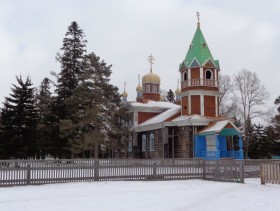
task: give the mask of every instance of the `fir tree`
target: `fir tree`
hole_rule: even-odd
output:
[[[245,147],[243,147],[246,158],[248,158],[249,153],[251,145],[254,143],[254,126],[251,122],[251,121],[250,117],[245,123],[244,128],[244,132],[246,129],[246,133],[244,133],[243,140],[243,146]]]
[[[277,110],[278,112],[277,116],[276,114],[275,116],[272,120],[272,124],[273,123],[276,134],[278,140],[280,140],[280,96],[275,100],[274,104],[278,106]]]
[[[167,98],[168,102],[174,103],[175,101],[175,97],[174,92],[170,89],[167,93]]]
[[[87,55],[83,64],[83,71],[81,75],[81,81],[71,97],[66,100],[66,106],[71,114],[68,118],[61,121],[60,129],[62,138],[66,138],[69,142],[69,148],[72,153],[77,154],[88,152],[90,157],[94,154],[95,158],[104,153],[110,144],[110,134],[112,134],[114,130],[114,115],[119,111],[121,100],[118,92],[118,88],[110,84],[111,66],[107,66],[105,62],[100,60],[93,52],[92,54]]]
[[[58,125],[58,119],[54,111],[54,98],[50,90],[51,88],[51,83],[50,79],[46,78],[44,78],[40,85],[39,90],[36,96],[36,108],[38,109],[39,119],[37,127],[37,129],[39,136],[38,140],[40,147],[40,153],[44,158],[44,156],[49,154],[55,156],[53,157],[57,157],[59,153],[58,150],[59,144],[58,146],[59,140],[57,139],[58,135],[56,129]]]
[[[84,35],[83,31],[79,26],[77,22],[73,21],[69,27],[65,35],[63,42],[63,47],[61,48],[62,54],[58,54],[57,59],[61,65],[61,71],[58,76],[58,83],[56,91],[58,95],[57,100],[57,105],[60,106],[58,115],[63,119],[67,113],[65,107],[64,102],[67,98],[71,97],[75,89],[79,85],[80,76],[82,72],[82,62],[84,57],[84,53],[86,53],[86,40],[84,40]]]
[[[32,86],[31,80],[28,76],[25,82],[23,81],[21,76],[16,78],[19,85],[13,85],[12,92],[9,97],[5,98],[4,106],[1,110],[1,138],[5,142],[1,144],[4,146],[4,157],[7,158],[13,157],[16,158],[23,158],[32,157],[38,154],[38,150],[36,140],[36,126],[38,119],[38,115],[35,106],[34,89]]]
[[[128,157],[128,144],[131,124],[131,121],[132,117],[130,112],[129,114],[129,106],[121,103],[120,108],[117,112],[115,112],[113,119],[113,123],[114,127],[112,129],[109,136],[110,140],[108,148],[109,157],[114,158],[115,156],[115,152],[117,151],[119,156],[121,156],[121,152],[124,151]]]
[[[62,138],[59,124],[61,120],[65,120],[69,119],[72,114],[68,109],[65,103],[67,99],[72,97],[74,91],[79,84],[81,77],[82,72],[84,55],[86,52],[86,40],[84,40],[84,34],[82,28],[81,30],[79,26],[76,21],[72,22],[67,31],[63,40],[63,45],[61,49],[62,53],[57,55],[57,59],[61,65],[61,70],[57,77],[57,81],[58,81],[56,89],[57,96],[53,104],[53,111],[55,112],[57,120],[54,125],[55,135],[54,139],[57,140],[57,149],[59,157],[69,157],[70,153],[67,149],[68,140],[63,138]]]

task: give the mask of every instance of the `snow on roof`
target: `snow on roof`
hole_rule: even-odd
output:
[[[151,101],[146,102],[148,103],[143,103],[135,102],[131,103],[131,106],[136,107],[148,107],[152,108],[150,107],[166,108],[180,108],[180,106],[173,103],[160,101],[161,102]]]
[[[237,130],[240,134],[240,131],[231,121],[227,120],[222,120],[224,121],[220,121],[212,122],[208,125],[209,126],[198,133],[204,133],[213,132],[218,133],[222,131],[228,124],[231,124],[233,128]]]
[[[180,116],[173,120],[171,121],[178,121],[193,120],[191,119],[196,120],[204,120],[208,118],[195,114],[193,115],[186,115]]]
[[[222,121],[213,122],[213,124],[209,125],[211,126],[205,129],[206,130],[201,131],[201,133],[214,132],[212,131],[216,132],[220,132],[229,122],[228,120],[226,120]]]
[[[177,106],[173,108],[171,108],[156,116],[144,122],[139,125],[140,127],[146,125],[154,124],[163,122],[169,118],[173,116],[179,112],[181,108],[179,107],[181,106]]]

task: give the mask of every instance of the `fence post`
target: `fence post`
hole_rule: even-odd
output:
[[[263,164],[260,164],[260,175],[261,181],[261,185],[265,185],[264,171]]]
[[[206,180],[206,160],[203,160],[203,180]]]
[[[94,160],[94,181],[98,181],[99,179],[99,160]]]
[[[154,161],[153,166],[153,178],[155,181],[156,177],[156,163]]]
[[[244,183],[244,160],[239,160],[240,164],[240,182],[243,183]]]
[[[31,178],[31,168],[30,164],[27,164],[27,173],[26,184],[29,185],[31,181],[30,182]]]

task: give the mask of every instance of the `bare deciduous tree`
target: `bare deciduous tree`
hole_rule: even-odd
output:
[[[234,83],[236,90],[238,94],[238,107],[241,114],[244,125],[245,125],[244,130],[244,137],[245,151],[246,159],[248,156],[248,149],[249,141],[248,132],[248,128],[247,123],[251,121],[254,117],[262,117],[265,113],[262,108],[265,104],[267,99],[269,98],[269,94],[266,89],[264,84],[262,84],[256,73],[250,71],[246,69],[242,69],[244,70],[239,71],[237,75],[234,76]]]
[[[219,77],[219,86],[220,94],[219,99],[220,111],[220,115],[223,116],[227,116],[234,117],[236,116],[237,104],[237,99],[236,95],[233,91],[234,89],[234,85],[229,75],[224,75],[220,74]]]

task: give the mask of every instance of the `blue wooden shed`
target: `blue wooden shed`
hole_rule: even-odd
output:
[[[240,130],[229,120],[225,120],[219,121],[212,122],[207,126],[195,135],[195,157],[210,160],[216,160],[224,158],[240,159],[244,159],[243,151],[242,147],[242,134]]]

